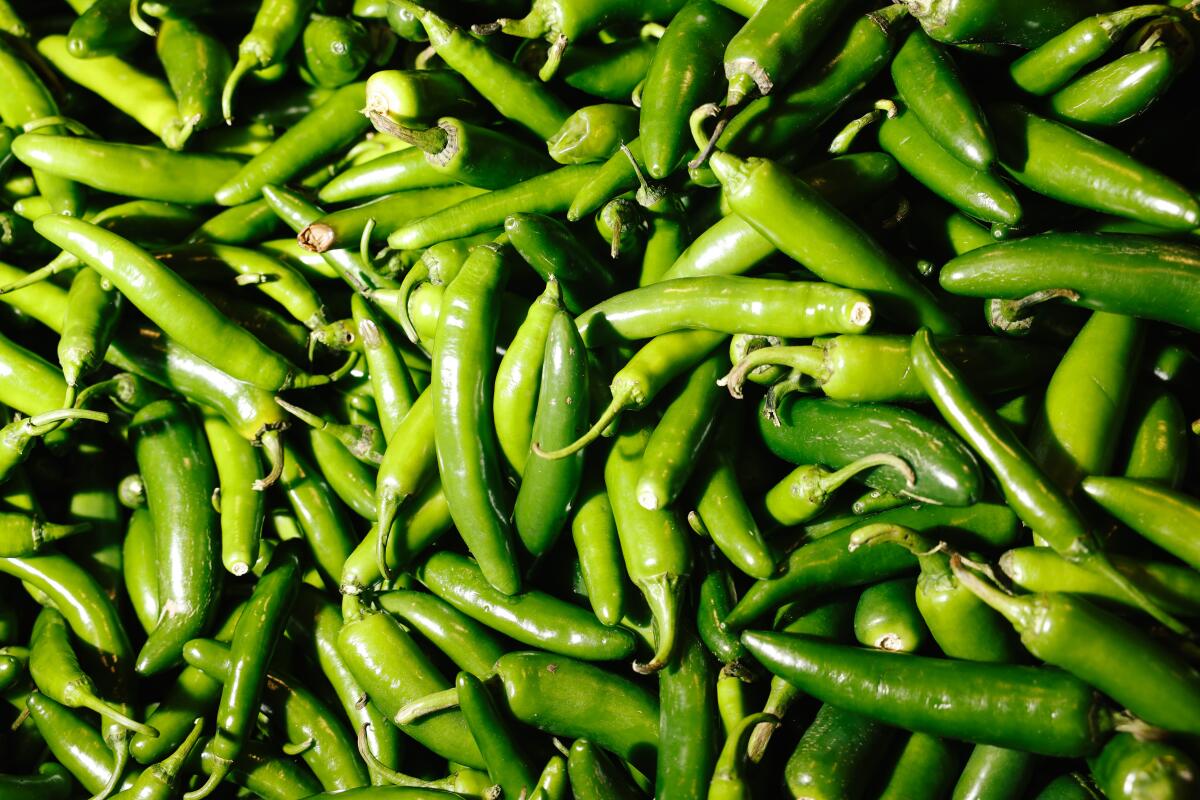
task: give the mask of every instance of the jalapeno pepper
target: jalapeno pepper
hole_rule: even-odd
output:
[[[1165,488],[1144,480],[1112,477],[1090,477],[1083,480],[1082,487],[1087,494],[1109,513],[1158,546],[1178,557],[1195,568],[1200,568],[1200,549],[1189,532],[1200,518],[1200,504],[1192,496]]]
[[[826,704],[817,711],[816,716],[796,745],[784,768],[784,780],[790,792],[797,797],[808,797],[830,800],[836,797],[861,797],[868,780],[867,758],[889,746],[893,733],[891,729],[863,715]]]
[[[913,15],[934,39],[949,43],[972,42],[1000,42],[1027,47],[1037,46],[1087,15],[1111,9],[1111,4],[1105,0],[1068,0],[1047,8],[1022,0],[914,0],[907,3]]]

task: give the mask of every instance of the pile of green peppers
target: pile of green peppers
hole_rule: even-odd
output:
[[[1115,0],[306,0],[0,0],[0,692],[7,704],[0,760],[0,798],[168,800],[211,797],[535,800],[867,800],[1183,800],[1200,797],[1200,78],[1193,64],[1200,23],[1197,0],[1122,6]]]

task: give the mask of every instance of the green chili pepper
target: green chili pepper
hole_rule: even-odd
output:
[[[576,43],[566,50],[556,76],[565,84],[584,93],[610,101],[628,101],[635,88],[645,77],[653,58],[661,28],[654,25],[646,25],[638,35],[592,46],[585,42]],[[529,41],[523,49],[535,50]],[[538,58],[542,53],[531,52],[531,57]]]
[[[69,709],[39,692],[30,692],[25,701],[29,713],[51,753],[87,791],[94,793],[110,792],[121,779],[114,768],[114,760],[99,732]]]
[[[889,775],[886,783],[880,795],[881,800],[919,799],[942,797],[950,790],[959,772],[959,760],[950,743],[940,738],[921,733],[912,733],[909,737]]]
[[[410,70],[383,70],[373,73],[366,82],[367,110],[407,120],[433,120],[442,116],[477,116],[480,111],[480,99],[465,78],[454,69],[414,69]]]
[[[1139,740],[1129,733],[1118,733],[1090,763],[1091,772],[1104,796],[1115,800],[1152,795],[1163,797],[1184,797],[1195,790],[1198,778],[1198,768],[1194,758],[1179,748],[1165,742]]]
[[[1078,78],[1049,97],[1048,107],[1053,116],[1062,121],[1084,126],[1110,127],[1122,124],[1142,114],[1167,91],[1188,60],[1181,46],[1169,43],[1142,51],[1135,51]],[[1190,48],[1190,38],[1185,41]]]
[[[221,536],[221,558],[226,570],[236,576],[244,575],[257,558],[262,527],[265,518],[263,493],[252,488],[262,480],[264,474],[259,456],[245,440],[219,415],[207,411],[204,416],[204,427],[216,467],[219,483],[214,498],[219,505]]]
[[[1139,5],[1084,18],[1044,42],[1012,63],[1009,68],[1010,75],[1017,86],[1033,95],[1044,96],[1064,86],[1082,69],[1105,54],[1132,24],[1149,17],[1172,13],[1168,5]]]
[[[39,766],[36,774],[24,775],[6,775],[0,778],[0,790],[14,798],[44,798],[44,800],[65,800],[70,796],[72,787],[70,773],[56,762],[47,762]]]
[[[738,480],[736,463],[734,459],[741,427],[734,419],[725,422],[718,431],[713,450],[703,460],[700,472],[696,476],[696,513],[716,547],[735,566],[744,573],[757,579],[767,579],[775,572],[776,564],[775,557],[762,535],[746,500]]]
[[[60,136],[39,132],[20,135],[13,142],[13,153],[31,168],[80,182],[106,192],[169,202],[192,204],[212,204],[216,189],[238,170],[240,162],[229,157],[199,153],[176,153],[158,148],[103,142],[75,137]]]
[[[348,17],[313,14],[305,26],[302,35],[302,43],[304,54],[304,65],[308,75],[316,85],[330,88],[342,86],[354,80],[365,67],[370,58],[370,35],[362,23]]]
[[[422,651],[400,625],[387,614],[369,612],[357,617],[348,614],[338,638],[338,650],[368,696],[384,714],[393,719],[405,704],[429,694],[449,688],[449,684],[437,671]],[[432,716],[398,724],[400,730],[438,754],[452,761],[478,769],[487,768],[460,711],[448,710]]]
[[[456,687],[459,705],[467,721],[472,736],[488,764],[488,773],[507,795],[515,797],[532,794],[536,787],[537,778],[529,762],[515,740],[507,720],[486,686],[475,676],[466,671],[458,673]]]
[[[577,187],[567,210],[567,219],[573,222],[578,221],[599,210],[612,200],[625,193],[636,189],[638,185],[637,171],[633,165],[642,162],[642,153],[640,139],[635,139],[628,142],[602,165],[594,168],[588,178]]]
[[[1025,790],[1032,776],[1037,756],[1023,751],[980,744],[974,747],[955,785],[952,800],[1016,800],[1025,796]]]
[[[419,148],[410,148],[394,153],[390,153],[368,162],[342,171],[319,189],[318,198],[325,203],[334,203],[375,198],[412,189],[455,185],[455,179],[434,167]]]
[[[289,503],[298,519],[302,533],[311,550],[319,572],[330,585],[334,585],[355,545],[355,537],[344,507],[339,502],[321,473],[315,469],[306,456],[290,444],[286,444],[283,453],[280,482]]]
[[[164,19],[157,33],[156,51],[177,101],[178,115],[185,131],[200,130],[213,126],[221,119],[220,90],[231,70],[230,57],[221,42],[186,17],[169,17]]]
[[[637,134],[638,110],[628,106],[613,104],[601,104],[582,107],[574,112],[546,142],[549,156],[559,164],[582,164],[607,160],[615,154],[623,142],[635,138]]]
[[[866,455],[833,472],[816,465],[800,465],[771,488],[764,497],[764,509],[769,517],[780,525],[791,526],[805,522],[819,515],[825,508],[835,491],[846,482],[865,470],[885,466],[893,468],[906,477],[915,481],[915,476],[908,464],[898,457],[885,453]],[[906,504],[908,500],[895,494],[892,500],[893,506]],[[870,512],[866,509],[854,508],[855,514]]]
[[[914,731],[1017,748],[1050,755],[1082,756],[1096,751],[1113,723],[1092,688],[1066,673],[1045,668],[964,662],[844,647],[806,636],[761,632],[745,632],[742,641],[765,666],[805,692],[825,702],[835,701],[841,709]]]
[[[677,653],[666,667],[659,672],[659,749],[654,789],[656,798],[697,798],[702,796],[717,763],[716,741],[718,733],[714,672],[712,663],[698,636],[687,625],[680,633]]]
[[[1196,568],[1200,568],[1200,550],[1191,532],[1200,516],[1200,503],[1192,496],[1160,486],[1145,480],[1115,477],[1088,477],[1083,480],[1082,487],[1087,494],[1110,514],[1150,541]]]
[[[518,213],[510,215],[505,219],[504,228],[510,242],[526,262],[546,281],[554,280],[559,286],[564,307],[572,314],[578,314],[604,296],[610,294],[616,282],[611,270],[599,263],[592,253],[579,242],[568,228],[556,220],[540,214]]]
[[[93,270],[81,270],[72,281],[67,310],[58,347],[58,356],[70,393],[67,400],[72,402],[75,388],[81,378],[91,373],[102,363],[104,354],[114,335],[121,307],[121,296]]]
[[[1087,15],[1109,10],[1112,4],[1103,0],[1067,0],[1048,8],[1022,0],[976,0],[972,2],[957,0],[916,0],[907,4],[912,14],[935,40],[948,43],[977,42],[1001,42],[1026,47],[1036,47]]]
[[[595,616],[605,625],[616,625],[624,617],[626,580],[618,533],[610,502],[597,470],[594,468],[588,473],[579,492],[571,523],[572,538],[579,559],[583,582],[587,589],[588,599]]]
[[[585,660],[609,660],[624,659],[633,653],[634,637],[628,630],[600,625],[589,613],[538,590],[528,590],[508,599],[488,584],[477,567],[467,559],[449,552],[441,551],[431,556],[418,570],[418,577],[430,591],[474,619],[524,644]]]
[[[537,652],[515,652],[506,654],[496,662],[496,672],[503,685],[508,708],[519,721],[556,736],[576,739],[585,738],[633,764],[643,772],[653,772],[659,741],[659,704],[652,694],[637,684],[592,665],[569,658]],[[605,710],[622,709],[621,719],[616,719]]]
[[[533,77],[527,75],[493,51],[489,47],[430,11],[405,0],[395,0],[396,5],[409,9],[426,30],[431,45],[448,66],[456,71],[505,117],[513,120],[544,140],[550,137],[570,114],[570,109]]]
[[[556,213],[564,209],[581,186],[586,183],[598,168],[587,165],[563,167],[510,186],[467,199],[455,205],[398,227],[388,235],[388,245],[394,249],[419,249],[447,239],[459,238],[500,226],[508,215],[515,212]]]
[[[256,199],[265,185],[282,183],[303,172],[323,158],[342,149],[364,132],[370,123],[359,113],[364,101],[364,83],[355,83],[340,88],[328,99],[291,127],[265,150],[253,158],[216,190],[215,199],[220,205],[233,206]],[[267,4],[291,0],[266,0]]]
[[[1070,499],[1052,484],[1023,447],[990,409],[981,404],[957,371],[939,352],[928,331],[924,330],[914,336],[912,349],[913,365],[935,404],[955,430],[966,439],[995,473],[1008,502],[1027,525],[1044,538],[1056,551],[1073,562],[1095,570],[1121,586],[1137,606],[1172,628],[1181,627],[1176,621],[1156,607],[1143,592],[1117,571],[1098,548],[1091,532]]]
[[[915,601],[916,579],[906,576],[883,581],[868,587],[861,594],[855,611],[854,628],[857,641],[864,646],[895,652],[915,652],[923,645],[928,632]]]
[[[712,157],[713,168],[726,189],[732,207],[782,251],[815,272],[822,278],[845,286],[874,292],[882,302],[883,311],[906,321],[923,320],[941,332],[952,332],[957,326],[911,273],[899,265],[861,230],[819,196],[811,187],[789,175],[770,161],[754,159],[743,161],[722,152]]]
[[[1200,204],[1185,188],[1168,177],[1131,158],[1115,148],[1061,124],[1036,116],[1017,104],[992,104],[986,112],[996,128],[1000,161],[1008,175],[1027,188],[1068,204],[1119,215],[1172,230],[1186,230],[1200,226]],[[1070,152],[1069,167],[1061,155]]]
[[[1070,234],[1049,234],[993,245],[959,257],[948,263],[940,278],[944,287],[955,293],[1036,302],[1040,296],[1066,296],[1069,302],[1104,311],[1164,321],[1195,329],[1194,313],[1200,281],[1196,281],[1194,264],[1200,264],[1200,252],[1193,247],[1143,236]],[[1084,262],[1089,266],[1086,271],[1079,268]]]
[[[814,720],[796,746],[788,760],[784,770],[785,783],[793,795],[823,800],[860,797],[865,789],[868,777],[865,763],[870,756],[887,747],[893,735],[892,730],[869,718],[827,704],[820,707]]]
[[[587,738],[578,738],[572,744],[568,761],[568,766],[571,788],[578,800],[640,800],[644,796],[621,767],[612,763],[610,757]]]
[[[505,651],[493,633],[452,605],[436,596],[409,590],[395,590],[379,595],[380,607],[413,627],[454,661],[457,666],[483,680],[493,674],[495,663]]]
[[[1200,694],[1200,674],[1179,655],[1133,625],[1079,597],[1063,593],[1011,596],[993,586],[962,566],[957,554],[950,559],[957,579],[1008,619],[1020,635],[1022,644],[1039,659],[1067,670],[1096,687],[1149,723],[1184,732],[1200,729],[1199,706],[1187,698]],[[1144,680],[1131,681],[1122,667],[1134,663]]]
[[[227,777],[232,783],[242,786],[265,800],[297,800],[318,795],[322,788],[310,771],[294,759],[279,754],[278,748],[264,745],[257,742],[249,742]],[[201,768],[206,771],[212,769],[215,762],[207,748],[201,755]]]
[[[266,70],[280,63],[300,35],[304,24],[313,5],[313,0],[264,0],[257,10],[251,30],[239,43],[237,61],[225,82],[222,93],[222,111],[227,122],[231,120],[234,94],[242,78],[252,70]]]
[[[1187,443],[1187,422],[1179,401],[1167,391],[1156,391],[1139,403],[1131,422],[1133,433],[1123,471],[1124,477],[1156,481],[1170,488],[1179,488],[1188,464]]]
[[[408,369],[398,355],[390,334],[360,295],[351,297],[351,306],[357,328],[362,339],[372,385],[377,402],[381,410],[381,427],[385,440],[393,435],[415,401],[417,394]]]

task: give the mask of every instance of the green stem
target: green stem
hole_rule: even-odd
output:
[[[810,345],[796,345],[792,346],[775,346],[758,348],[748,353],[724,376],[716,383],[726,387],[734,398],[739,399],[743,398],[743,388],[746,378],[753,370],[763,366],[782,366],[813,377],[822,382],[828,379],[829,371],[826,365],[823,348]]]
[[[452,687],[448,689],[426,695],[405,705],[398,710],[394,718],[394,723],[399,726],[410,724],[418,719],[440,711],[458,707],[459,703],[457,689]]]
[[[394,137],[421,150],[427,154],[435,156],[444,151],[449,143],[449,134],[440,127],[436,126],[422,130],[402,125],[394,121],[387,114],[372,110],[367,114],[373,126],[377,131]]]

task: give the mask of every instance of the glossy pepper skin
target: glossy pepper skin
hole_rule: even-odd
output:
[[[1107,0],[1070,0],[1048,3],[1043,0],[911,0],[905,4],[931,37],[941,42],[954,43],[985,41],[1035,47],[1088,15],[1110,10],[1116,4]]]
[[[135,451],[146,488],[148,503],[154,524],[159,577],[158,584],[163,613],[138,656],[136,669],[143,674],[152,675],[180,662],[184,642],[200,634],[210,622],[220,584],[216,547],[218,526],[210,499],[216,484],[215,469],[200,424],[187,407],[175,401],[165,400],[152,403],[138,412],[131,423]]]
[[[833,207],[808,185],[792,176],[774,162],[753,158],[745,160],[717,152],[711,159],[713,169],[725,188],[731,206],[784,253],[800,262],[823,279],[840,285],[873,293],[882,313],[908,324],[920,322],[939,332],[955,332],[957,324],[910,272],[901,266],[860,228]]]
[[[444,297],[435,350],[431,387],[434,416],[434,434],[439,468],[451,513],[489,582],[503,593],[510,594],[520,590],[507,490],[502,480],[488,393],[492,383],[489,367],[493,357],[498,305],[495,301],[505,272],[503,250],[500,246],[488,245],[475,249]]]
[[[921,732],[1068,757],[1092,754],[1099,749],[1112,723],[1092,688],[1064,672],[1047,668],[973,663],[847,647],[800,635],[748,631],[742,634],[743,642],[766,667],[813,697],[883,722]]]

